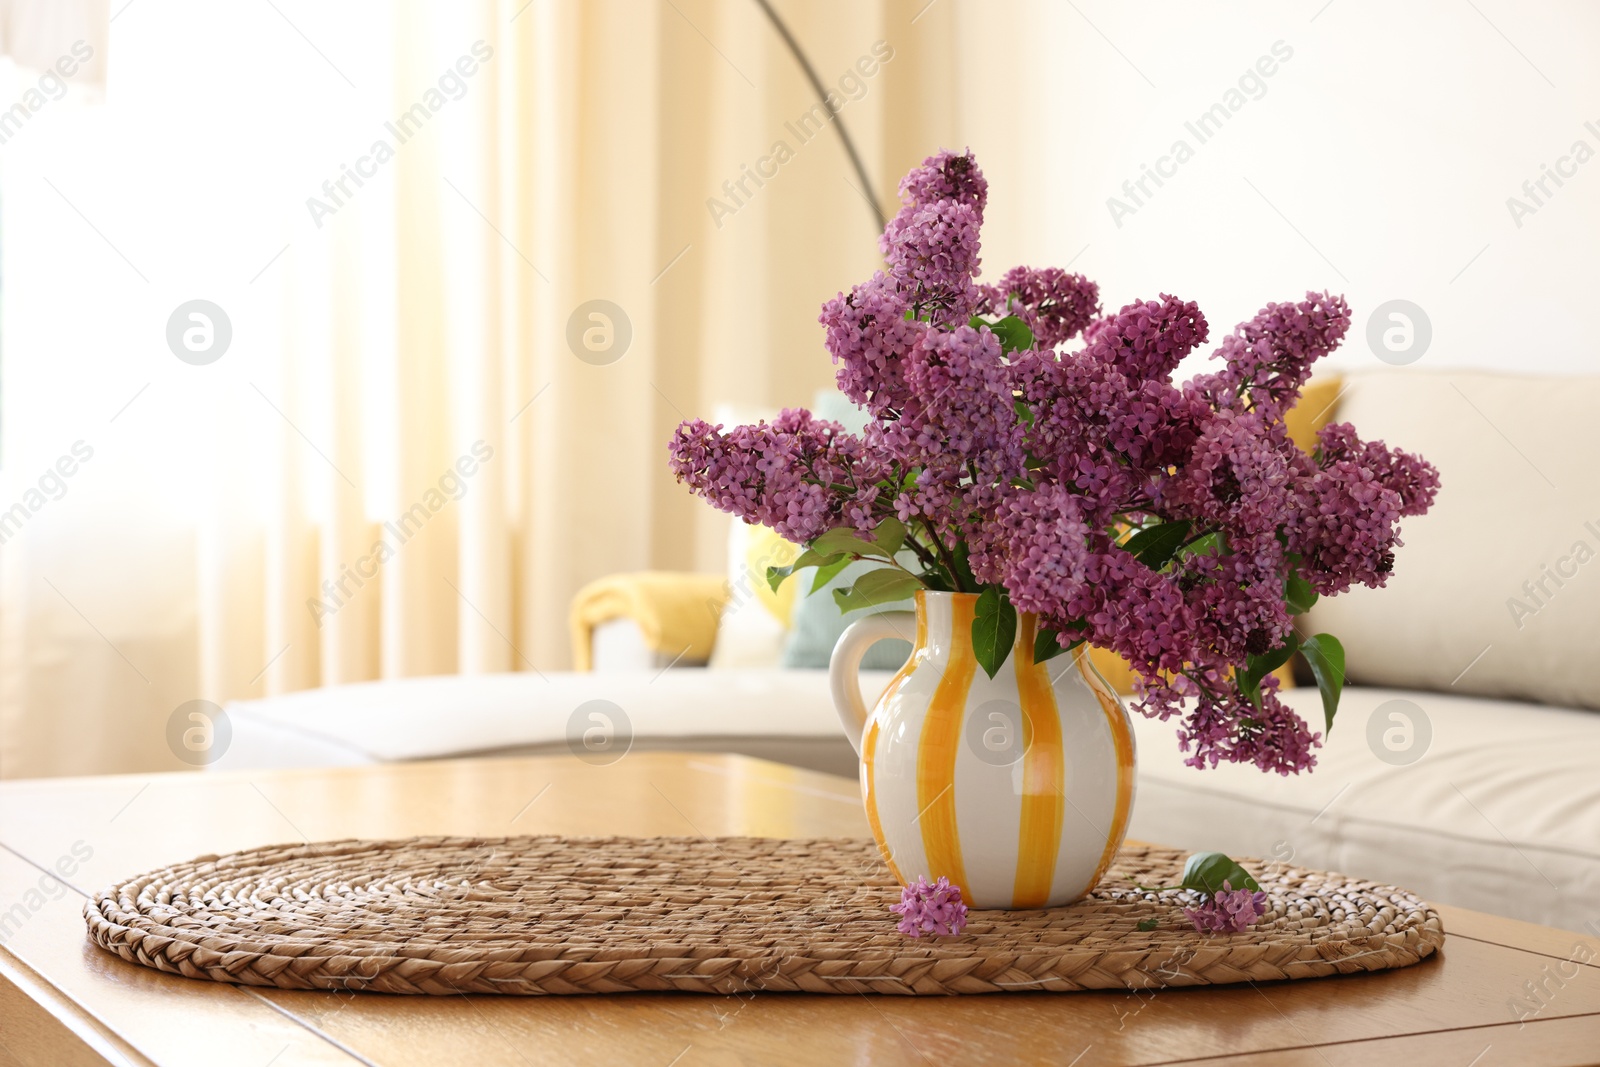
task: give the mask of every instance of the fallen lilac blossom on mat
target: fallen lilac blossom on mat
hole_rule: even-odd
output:
[[[966,924],[967,906],[963,903],[960,886],[951,885],[945,876],[932,883],[920,875],[913,884],[904,887],[901,902],[889,909],[901,917],[896,929],[915,939],[926,933],[938,936],[950,936],[960,933]]]
[[[1204,933],[1241,932],[1255,923],[1267,910],[1267,896],[1257,881],[1246,869],[1223,853],[1213,851],[1192,854],[1186,863],[1179,884],[1165,886],[1137,886],[1142,892],[1157,893],[1178,890],[1188,890],[1207,895],[1200,905],[1182,909],[1197,931]],[[1148,919],[1138,923],[1138,930],[1147,931],[1158,925],[1157,921]]]
[[[1214,892],[1206,902],[1196,907],[1184,907],[1185,913],[1198,931],[1204,933],[1242,932],[1254,924],[1267,911],[1267,896],[1263,891],[1244,888],[1233,890],[1230,882],[1224,882],[1222,889]]]

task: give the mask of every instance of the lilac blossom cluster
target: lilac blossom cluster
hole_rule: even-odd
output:
[[[915,938],[928,934],[936,936],[952,936],[960,933],[966,925],[968,908],[963,901],[961,887],[953,885],[943,876],[933,883],[920,875],[912,884],[903,887],[901,902],[891,906],[890,911],[901,916],[896,927],[903,934]]]
[[[1224,882],[1222,889],[1212,894],[1200,905],[1184,908],[1185,913],[1197,931],[1204,933],[1221,933],[1242,932],[1255,924],[1268,909],[1267,895],[1264,891],[1244,889],[1233,890],[1230,882]]]
[[[1196,768],[1238,761],[1285,774],[1311,767],[1321,737],[1278,698],[1279,682],[1264,663],[1280,663],[1297,648],[1291,585],[1325,596],[1384,583],[1394,566],[1400,519],[1427,511],[1440,481],[1422,458],[1359,437],[1347,423],[1326,426],[1310,454],[1291,441],[1285,422],[1316,360],[1336,348],[1351,324],[1344,298],[1310,292],[1299,302],[1270,304],[1223,339],[1212,355],[1222,366],[1182,384],[1171,379],[1180,361],[1206,343],[1211,328],[1196,304],[1165,294],[1103,315],[1095,282],[1057,269],[1014,268],[993,287],[977,282],[987,183],[970,153],[940,152],[901,182],[903,206],[882,235],[885,270],[824,304],[820,318],[841,391],[871,417],[859,436],[795,408],[774,422],[726,429],[696,419],[682,424],[671,443],[673,473],[712,504],[803,545],[840,526],[870,539],[884,523],[896,524],[927,588],[974,593],[998,586],[1009,610],[1032,612],[1063,649],[1082,640],[1125,656],[1140,677],[1136,709],[1163,720],[1179,716],[1179,745]]]

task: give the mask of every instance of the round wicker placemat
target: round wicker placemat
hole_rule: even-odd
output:
[[[421,993],[577,994],[640,991],[937,994],[1180,986],[1300,978],[1406,966],[1427,957],[1444,942],[1442,922],[1432,907],[1404,890],[1336,875],[1245,861],[1270,896],[1270,911],[1246,934],[1198,934],[1181,912],[1187,892],[1145,893],[1133,887],[1175,883],[1186,854],[1161,848],[1126,847],[1092,896],[1066,908],[1023,912],[973,911],[960,937],[913,940],[898,933],[888,908],[900,894],[871,841],[850,839],[540,838],[425,838],[269,847],[179,864],[110,887],[84,906],[91,940],[128,961],[194,978],[280,988]]]

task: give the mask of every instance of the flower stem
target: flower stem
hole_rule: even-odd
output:
[[[953,556],[939,537],[934,526],[929,518],[923,517],[921,521],[935,549],[939,554],[950,580],[951,588],[958,592],[974,592],[962,587],[958,569],[955,564]]]

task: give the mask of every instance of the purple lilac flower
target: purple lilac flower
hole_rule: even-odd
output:
[[[894,454],[910,462],[933,463],[942,457],[955,460],[958,466],[971,462],[999,465],[994,473],[1022,469],[1022,432],[1017,422],[1008,371],[998,339],[990,330],[961,326],[951,331],[927,331],[913,346],[906,361],[905,376],[912,397],[904,407],[891,440],[899,441]]]
[[[1286,564],[1285,551],[1271,531],[1254,538],[1234,537],[1230,553],[1223,555],[1207,554],[1190,557],[1177,570],[1179,586],[1189,585],[1187,599],[1196,620],[1198,645],[1215,650],[1222,662],[1237,663],[1279,647],[1290,634],[1293,625],[1282,594]]]
[[[914,204],[927,204],[942,200],[952,200],[971,206],[981,218],[986,205],[988,185],[970,150],[961,155],[945,150],[927,158],[921,166],[912,170],[900,181],[899,192],[904,202]]]
[[[838,367],[837,380],[841,393],[876,416],[897,413],[910,397],[904,381],[904,357],[920,337],[932,328],[926,323],[906,320],[910,302],[887,275],[879,272],[866,282],[824,304],[819,321],[826,327],[826,345]]]
[[[802,409],[786,409],[775,422],[736,427],[727,433],[701,420],[691,420],[678,427],[671,445],[673,474],[718,509],[735,514],[747,522],[770,526],[786,539],[798,543],[809,542],[830,529],[847,523],[869,533],[878,520],[868,517],[879,491],[875,484],[891,470],[889,458],[868,448],[861,438],[845,433],[838,423],[816,419]]]
[[[1223,889],[1213,894],[1201,905],[1183,909],[1197,931],[1204,933],[1219,933],[1242,932],[1254,924],[1267,910],[1267,897],[1264,891],[1232,890],[1230,882],[1224,882]]]
[[[952,936],[960,933],[966,925],[967,907],[963,902],[960,887],[952,885],[945,876],[932,883],[920,875],[913,884],[903,887],[901,902],[890,907],[890,911],[901,916],[896,928],[902,933],[913,938],[920,938],[924,933],[939,936]]]
[[[1087,622],[1090,643],[1113,650],[1147,673],[1182,671],[1187,663],[1209,658],[1194,643],[1195,624],[1192,609],[1186,601],[1181,587],[1172,575],[1153,570],[1122,549],[1114,547],[1104,535],[1096,535],[1090,543],[1099,542],[1100,550],[1089,555],[1086,569],[1087,587],[1080,597],[1066,604],[1067,616]]]
[[[1344,460],[1352,460],[1374,473],[1385,486],[1399,494],[1401,499],[1400,514],[1406,516],[1422,515],[1432,506],[1440,484],[1437,470],[1418,456],[1388,447],[1381,442],[1363,442],[1349,423],[1330,423],[1319,432],[1319,449],[1324,465]]]
[[[937,325],[950,326],[966,322],[983,297],[973,280],[979,271],[979,233],[981,217],[973,205],[954,200],[941,200],[926,204],[908,203],[889,223],[879,242],[888,266],[888,274],[919,317],[928,317]]]
[[[979,230],[987,197],[987,183],[970,152],[959,155],[946,151],[931,156],[902,180],[900,189],[904,205],[888,224],[879,240],[891,280],[917,317],[947,328],[963,324],[985,300],[985,292],[972,280],[979,274]]]
[[[972,540],[972,564],[975,573],[1004,583],[1017,610],[1049,614],[1082,595],[1087,582],[1089,525],[1082,520],[1077,497],[1061,485],[1043,485],[1030,494],[1009,497],[999,505],[998,513]]]
[[[1053,348],[1077,336],[1100,312],[1098,285],[1080,274],[1072,274],[1058,268],[1035,269],[1017,266],[1005,274],[998,285],[988,291],[990,310],[996,315],[1016,314],[1026,322],[1040,347]]]
[[[1405,502],[1399,493],[1385,485],[1379,474],[1355,459],[1339,459],[1325,466],[1298,488],[1297,500],[1285,528],[1288,546],[1303,557],[1302,574],[1321,595],[1342,594],[1356,584],[1383,587],[1394,566],[1394,551],[1400,544],[1397,525]]]
[[[1315,760],[1310,749],[1321,740],[1299,717],[1278,698],[1279,679],[1270,675],[1262,680],[1259,710],[1240,699],[1220,699],[1204,691],[1195,694],[1178,731],[1180,750],[1188,753],[1185,764],[1200,769],[1217,766],[1219,762],[1252,763],[1260,769],[1286,776],[1314,766]],[[1214,674],[1211,681],[1214,687],[1222,681]]]
[[[1207,339],[1208,323],[1196,304],[1163,293],[1160,301],[1148,301],[1129,304],[1099,323],[1088,341],[1087,351],[1096,359],[1114,367],[1129,378],[1168,381],[1172,372],[1183,358]]]
[[[1281,423],[1271,423],[1257,411],[1214,413],[1193,443],[1185,466],[1161,486],[1162,500],[1182,516],[1225,526],[1238,535],[1253,537],[1276,530],[1285,524],[1298,501],[1290,491],[1296,482],[1289,460],[1291,447]]]
[[[1305,300],[1295,304],[1269,303],[1252,320],[1240,324],[1212,356],[1227,361],[1224,380],[1251,399],[1254,409],[1275,420],[1292,405],[1309,374],[1312,363],[1336,348],[1351,324],[1348,305],[1342,297],[1307,292]]]
[[[1011,367],[1012,384],[1029,408],[1032,420],[1025,443],[1028,453],[1038,458],[1046,475],[1086,496],[1081,509],[1095,526],[1105,525],[1118,505],[1133,493],[1142,472],[1124,462],[1130,456],[1109,445],[1113,426],[1129,416],[1142,392],[1116,369],[1081,352],[1057,357],[1047,351],[1016,354]],[[1122,426],[1124,439],[1118,442],[1134,452],[1154,453],[1137,445],[1137,417]]]

